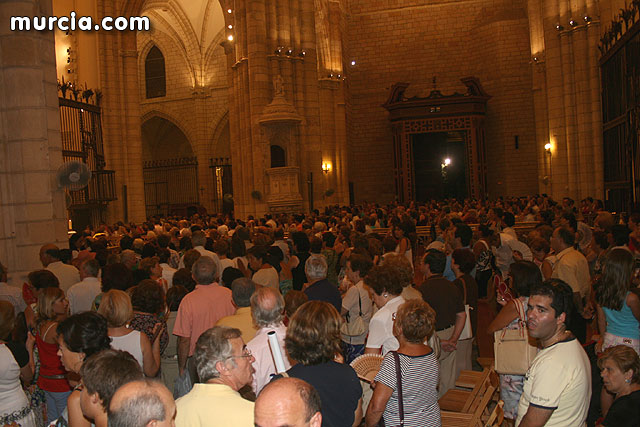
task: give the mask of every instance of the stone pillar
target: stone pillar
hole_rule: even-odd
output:
[[[38,256],[40,245],[53,242],[62,247],[67,247],[67,216],[64,193],[56,184],[55,175],[62,162],[62,147],[60,133],[60,120],[58,104],[53,33],[45,31],[10,31],[10,16],[52,16],[52,0],[10,0],[0,2],[0,261],[8,267],[10,274],[10,281],[17,285],[23,282],[28,272],[41,267]]]
[[[109,168],[115,170],[116,193],[119,200],[110,203],[108,221],[113,222],[120,220],[139,222],[146,220],[143,172],[141,125],[137,56],[136,33],[131,31],[98,32],[99,55],[102,59],[100,63],[100,81],[103,94],[102,103],[103,137],[106,161]],[[98,19],[106,16],[137,15],[121,7],[121,1],[105,0],[98,0]],[[127,189],[125,198],[124,185]]]
[[[269,142],[259,124],[267,106],[274,100],[276,94],[271,82],[278,77],[282,79],[283,96],[302,119],[297,131],[293,132],[286,158],[296,161],[286,166],[299,169],[299,186],[305,210],[309,208],[310,197],[306,183],[309,173],[313,173],[314,187],[314,208],[329,203],[346,203],[348,199],[346,148],[346,128],[344,82],[336,74],[342,74],[341,29],[341,11],[339,3],[326,0],[293,0],[289,2],[268,2],[264,0],[219,0],[224,10],[231,9],[232,13],[225,13],[225,26],[232,25],[233,41],[224,43],[229,65],[229,114],[235,209],[236,216],[242,218],[248,215],[262,215],[271,208],[265,197],[270,190],[267,171],[270,167]],[[322,161],[332,162],[332,172],[326,175],[322,172]],[[331,198],[323,199],[323,193],[330,187],[336,192]],[[317,46],[317,40],[321,40],[323,45]]]
[[[539,61],[531,61],[535,70],[533,82],[536,123],[537,154],[541,175],[539,191],[549,193],[556,199],[567,195],[577,200],[589,196],[603,198],[603,173],[602,128],[597,42],[600,30],[598,4],[591,0],[579,0],[571,3],[558,0],[530,0],[528,4],[532,54]],[[544,145],[551,143],[551,154],[545,153]]]

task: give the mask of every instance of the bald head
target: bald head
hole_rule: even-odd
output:
[[[127,383],[119,388],[113,396],[108,409],[108,427],[175,427],[176,406],[171,392],[160,382],[149,380],[141,380]]]
[[[284,300],[279,291],[268,287],[262,287],[254,292],[250,299],[251,311],[254,322],[258,328],[277,326],[282,322],[284,311]]]
[[[39,257],[43,266],[46,267],[51,263],[59,260],[60,258],[59,252],[60,252],[59,248],[54,244],[44,244],[40,249],[39,253]]]
[[[255,403],[255,427],[318,427],[322,426],[321,401],[316,390],[309,383],[296,378],[291,377],[279,379],[270,383],[262,390]]]

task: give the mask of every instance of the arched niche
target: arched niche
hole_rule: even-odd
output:
[[[271,168],[283,167],[287,166],[285,149],[279,145],[271,145],[270,148]]]

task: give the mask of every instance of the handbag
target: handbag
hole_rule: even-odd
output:
[[[524,321],[525,316],[523,304],[519,299],[515,298],[514,303],[518,312],[518,329],[505,329],[494,332],[495,371],[500,374],[523,375],[527,372],[538,351],[537,347],[530,344],[527,327]]]
[[[503,301],[507,303],[515,298],[512,292],[509,287],[507,280],[504,280],[501,274],[496,274],[494,277],[494,283],[496,294],[496,299],[499,301]]]
[[[466,317],[464,327],[458,339],[463,340],[469,339],[473,337],[473,332],[471,324],[470,316],[470,312],[473,308],[467,303],[467,296],[466,283],[462,277],[460,277],[463,285],[464,299],[464,306]]]
[[[342,323],[341,329],[341,333],[347,336],[360,336],[366,332],[366,325],[364,320],[362,316],[362,312],[361,297],[360,290],[356,287],[358,292],[359,304],[359,315],[352,320],[349,318],[349,314],[347,314],[347,321]]]

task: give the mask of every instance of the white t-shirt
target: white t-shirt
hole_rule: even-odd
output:
[[[279,291],[279,275],[277,271],[274,267],[270,267],[262,270],[262,268],[255,272],[252,278],[254,282],[261,285],[270,287]]]
[[[74,266],[65,264],[60,261],[55,262],[51,263],[45,268],[50,271],[58,278],[60,286],[59,287],[66,293],[69,288],[80,281],[80,277],[79,272]]]
[[[519,425],[531,404],[542,408],[553,409],[553,413],[545,425],[547,427],[563,427],[584,426],[588,411],[591,394],[591,368],[587,355],[576,338],[569,341],[559,342],[540,351],[533,361],[525,377],[523,392],[519,402],[516,426]]]
[[[91,310],[92,305],[96,297],[101,291],[101,280],[95,277],[85,277],[82,281],[72,286],[67,292],[67,298],[69,302],[69,310],[72,315],[78,313]]]
[[[383,355],[390,351],[398,349],[399,344],[393,333],[393,323],[398,307],[405,302],[403,296],[397,296],[389,301],[372,316],[369,326],[369,336],[366,345],[367,348],[382,348]]]

